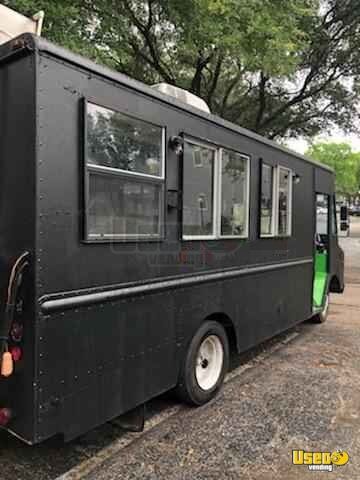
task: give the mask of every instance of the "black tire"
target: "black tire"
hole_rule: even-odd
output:
[[[325,322],[327,320],[329,311],[329,294],[327,294],[326,297],[325,304],[323,310],[312,317],[311,321],[316,324],[321,324]]]
[[[229,344],[226,332],[222,325],[214,321],[205,321],[200,327],[192,339],[185,354],[180,372],[179,380],[176,391],[179,397],[187,403],[198,406],[206,403],[216,396],[222,385],[229,366]],[[216,337],[216,342],[219,347],[218,339],[220,341],[223,353],[221,370],[216,382],[211,388],[205,389],[200,387],[197,379],[196,370],[197,363],[200,347],[208,337],[211,337],[210,341]],[[201,368],[207,368],[205,365]]]

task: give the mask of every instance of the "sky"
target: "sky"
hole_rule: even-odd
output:
[[[320,136],[315,139],[314,143],[322,141],[327,142],[333,142],[340,143],[344,142],[350,144],[354,152],[360,152],[360,135],[353,134],[349,135],[345,135],[341,131],[333,133],[335,134],[331,136],[327,135]],[[288,140],[286,145],[291,149],[301,154],[305,153],[309,146],[309,143],[305,139],[299,138],[300,139]]]

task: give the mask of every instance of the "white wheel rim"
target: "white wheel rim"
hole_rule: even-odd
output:
[[[213,388],[218,381],[222,371],[224,356],[224,351],[223,346],[218,336],[214,335],[210,335],[204,339],[199,348],[196,360],[195,377],[200,388],[205,391]]]

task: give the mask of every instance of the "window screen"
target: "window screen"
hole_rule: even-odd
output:
[[[122,236],[133,235],[158,236],[160,225],[161,197],[162,190],[160,185],[143,182],[129,178],[96,172],[90,172],[89,193],[90,200],[88,208],[89,218],[88,228],[91,236],[95,238],[110,237],[114,235]]]

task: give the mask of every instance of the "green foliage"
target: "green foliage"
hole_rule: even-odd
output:
[[[351,146],[346,143],[331,143],[321,142],[315,144],[308,150],[307,155],[315,160],[325,164],[333,168],[336,174],[336,186],[337,192],[346,195],[356,195],[360,190],[360,153],[352,151]]]
[[[56,43],[69,49],[103,63],[108,63],[105,53],[92,41],[92,32],[90,26],[90,17],[87,15],[83,15],[83,7],[80,2],[68,0],[4,0],[4,4],[25,15],[30,17],[37,12],[41,10],[45,10],[45,21],[43,27],[43,36]]]
[[[149,84],[163,81],[185,88],[202,97],[214,112],[227,119],[274,139],[301,136],[312,137],[337,125],[347,131],[355,131],[356,106],[360,85],[360,3],[356,0],[240,0],[5,0],[6,4],[28,15],[40,9],[46,10],[44,35],[51,40]]]

